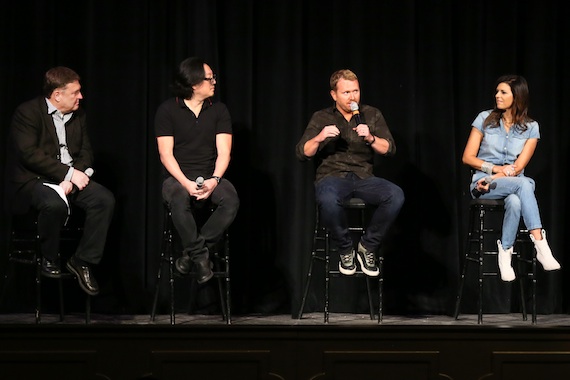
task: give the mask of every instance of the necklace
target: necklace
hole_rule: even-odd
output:
[[[504,117],[502,117],[503,122],[506,127],[509,127],[513,125],[513,121],[511,119],[510,121],[508,120]]]

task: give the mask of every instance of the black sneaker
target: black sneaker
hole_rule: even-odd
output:
[[[352,248],[348,253],[344,254],[340,254],[339,266],[339,270],[342,274],[347,275],[352,275],[356,273],[356,266],[354,258],[355,258],[355,252]]]
[[[358,247],[357,256],[362,272],[371,277],[375,277],[379,275],[379,269],[376,263],[374,251],[369,251],[359,242]]]

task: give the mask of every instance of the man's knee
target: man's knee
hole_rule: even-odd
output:
[[[68,207],[62,199],[58,198],[54,198],[52,199],[47,199],[43,202],[37,207],[38,212],[45,215],[64,216],[68,215]]]
[[[108,209],[114,209],[115,205],[115,198],[113,193],[107,189],[105,189],[105,190],[101,195],[100,200],[103,206]]]
[[[395,187],[394,191],[393,192],[393,200],[394,204],[398,206],[398,207],[402,207],[405,201],[405,195],[403,190],[399,187]]]

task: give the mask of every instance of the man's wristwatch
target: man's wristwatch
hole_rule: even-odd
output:
[[[217,182],[219,184],[222,178],[218,176],[213,176],[210,178],[214,178]]]

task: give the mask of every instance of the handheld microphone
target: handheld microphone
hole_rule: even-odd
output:
[[[197,189],[201,189],[203,186],[204,182],[204,178],[202,176],[198,176],[200,177],[197,177],[195,182],[196,182]]]
[[[481,184],[485,185],[489,184],[489,190],[494,189],[496,188],[497,184],[494,182],[492,177],[491,176],[487,176],[486,178],[485,176],[483,183]],[[472,191],[473,196],[476,198],[480,197],[482,194],[477,188],[476,186]]]
[[[359,107],[357,103],[355,102],[351,102],[350,105],[350,109],[351,107],[352,114],[355,119],[357,125],[362,124],[361,119],[359,111]]]
[[[91,178],[94,173],[94,169],[90,167],[86,169],[85,168],[84,174]],[[73,186],[72,190],[70,194],[71,195],[75,194],[78,190],[77,186],[73,185]]]

